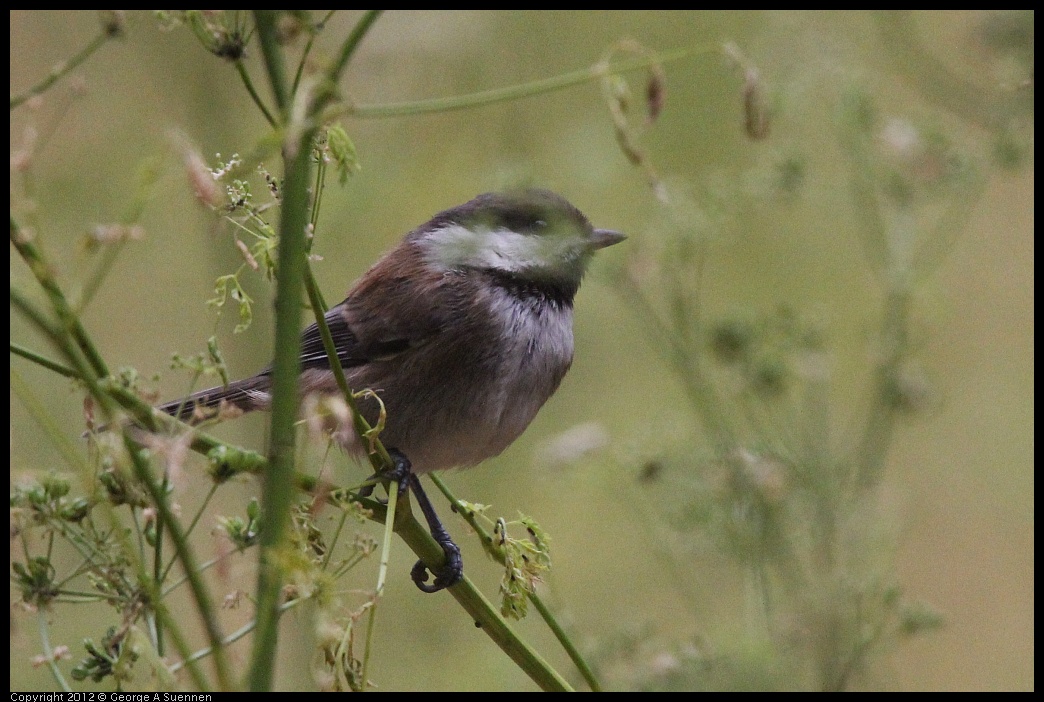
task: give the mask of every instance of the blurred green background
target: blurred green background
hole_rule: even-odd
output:
[[[774,114],[769,138],[752,142],[743,131],[742,75],[716,52],[666,65],[666,108],[640,142],[662,178],[692,193],[742,192],[731,229],[714,242],[704,275],[706,312],[770,311],[782,303],[819,321],[831,352],[833,422],[842,436],[859,411],[881,300],[859,244],[835,123],[840,97],[855,86],[872,94],[882,114],[934,124],[983,162],[989,180],[968,226],[937,273],[917,290],[915,344],[933,395],[929,410],[900,425],[885,480],[898,534],[897,570],[905,592],[938,608],[947,626],[892,650],[863,685],[893,689],[1033,689],[1033,166],[995,166],[995,131],[932,100],[906,53],[882,35],[880,19],[865,13],[605,12],[430,12],[386,12],[366,38],[341,87],[357,104],[378,104],[467,93],[546,77],[591,65],[623,37],[657,51],[734,42],[763,75]],[[558,392],[515,446],[481,467],[445,476],[460,498],[493,505],[495,515],[532,515],[552,536],[554,565],[547,594],[584,646],[636,632],[644,643],[633,664],[650,668],[676,641],[726,638],[742,615],[735,568],[716,557],[683,563],[692,572],[665,569],[648,509],[640,509],[639,461],[694,425],[683,393],[647,335],[639,314],[616,290],[606,270],[657,244],[657,206],[641,175],[621,153],[597,82],[567,90],[476,109],[416,117],[344,120],[363,167],[342,189],[331,180],[325,194],[315,250],[318,282],[330,302],[404,233],[439,211],[488,190],[527,182],[560,191],[600,226],[628,232],[632,241],[601,254],[576,300],[576,362]],[[171,352],[197,353],[216,330],[234,376],[252,375],[271,358],[270,291],[266,283],[246,275],[258,318],[247,332],[233,336],[234,311],[217,318],[205,305],[216,277],[235,269],[241,261],[227,234],[193,198],[170,134],[196,145],[206,158],[250,153],[267,128],[230,65],[204,51],[184,29],[161,31],[152,15],[131,13],[125,38],[112,42],[35,104],[11,112],[11,154],[33,153],[28,170],[12,156],[11,210],[38,217],[40,242],[57,263],[62,283],[74,291],[97,263],[82,242],[91,227],[119,220],[133,199],[142,164],[159,159],[161,174],[140,219],[147,236],[125,248],[83,320],[110,364],[163,375],[156,385],[164,399],[181,395],[189,380],[168,369]],[[384,689],[532,689],[532,683],[444,596],[421,596],[406,576],[414,555],[395,545],[389,588],[378,617],[372,676]],[[927,56],[987,93],[1014,80],[1013,58],[989,51],[981,38],[985,12],[915,13],[915,38]],[[98,33],[93,12],[11,12],[11,94],[26,90]],[[83,428],[80,392],[69,383],[14,356],[11,364],[74,441]],[[66,467],[12,393],[11,478]],[[27,665],[40,648],[32,619],[21,614],[12,589],[11,689],[53,689],[47,670]],[[310,621],[304,606],[285,619],[279,657],[279,688],[309,687]],[[587,421],[604,426],[609,444],[569,467],[552,465],[541,451],[559,433]],[[70,645],[103,632],[102,608],[64,608],[55,621],[52,642]],[[492,597],[500,575],[443,503],[440,509],[464,552],[469,576]],[[782,201],[759,197],[757,175],[782,162],[801,163],[803,178],[797,194]],[[215,431],[229,441],[264,449],[264,417],[245,417]],[[561,670],[570,667],[540,623],[526,620],[518,629]],[[359,15],[337,12],[313,52],[328,57]],[[48,352],[46,343],[13,315],[11,339]],[[224,491],[224,509],[239,511],[255,485],[247,481]],[[249,556],[235,560],[229,587],[254,587]],[[36,292],[22,261],[12,257],[11,284]],[[248,62],[264,96],[257,48],[249,47]],[[204,553],[219,540],[207,528],[196,535]],[[230,630],[248,617],[248,606],[227,615]],[[341,475],[361,477],[362,471],[335,457]],[[641,111],[642,75],[634,74],[637,113]],[[352,587],[372,587],[367,574],[349,578]],[[627,679],[627,671],[606,670],[608,681]]]

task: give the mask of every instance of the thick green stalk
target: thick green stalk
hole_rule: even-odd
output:
[[[312,154],[310,146],[315,130],[307,129],[301,135],[300,142],[284,147],[294,155],[288,161],[284,181],[275,308],[275,357],[273,369],[271,437],[269,445],[269,465],[263,479],[262,502],[263,525],[257,597],[257,622],[249,684],[251,691],[270,691],[274,666],[282,578],[279,553],[284,546],[290,525],[290,511],[292,502],[296,428],[299,405],[297,385],[300,371],[299,338],[302,314],[301,294],[305,268],[309,175]]]

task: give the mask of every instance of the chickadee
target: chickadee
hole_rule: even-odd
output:
[[[350,388],[375,390],[386,410],[386,425],[379,437],[393,455],[400,480],[414,490],[434,536],[446,552],[446,562],[429,586],[424,565],[418,561],[412,576],[422,590],[435,591],[453,584],[463,572],[459,551],[438,521],[414,474],[472,465],[501,453],[526,429],[540,408],[557,389],[573,358],[572,306],[583,275],[594,252],[626,239],[620,232],[595,228],[579,210],[554,192],[536,189],[479,195],[471,201],[439,213],[410,233],[356,282],[344,300],[324,315]],[[164,404],[159,409],[188,422],[226,403],[248,412],[270,408],[272,375],[270,366],[257,375]],[[316,324],[311,325],[301,334],[301,394],[340,394]],[[365,448],[350,424],[336,431],[337,440],[352,454],[361,455]],[[379,402],[365,397],[359,407],[372,426],[379,417]]]

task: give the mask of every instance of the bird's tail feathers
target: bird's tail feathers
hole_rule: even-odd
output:
[[[256,376],[233,382],[226,386],[219,386],[200,391],[183,398],[160,405],[158,409],[183,421],[193,423],[203,416],[211,416],[224,404],[246,412],[267,408],[270,398],[268,378],[264,376]]]

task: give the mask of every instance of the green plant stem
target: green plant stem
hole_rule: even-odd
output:
[[[253,14],[271,89],[282,121],[285,125],[287,118],[291,96],[287,89],[282,49],[279,45],[277,28],[278,12],[274,10],[255,10]]]
[[[339,79],[362,40],[384,10],[367,10],[356,24],[342,45],[337,59],[327,72],[331,85],[336,85]]]
[[[12,285],[10,289],[10,301],[13,306],[34,325],[44,333],[47,338],[53,342],[56,337],[60,336],[57,326],[26,297],[22,292]],[[12,350],[27,359],[36,361],[47,367],[50,362],[25,348],[12,342]],[[79,372],[59,365],[54,371],[59,372],[63,369],[71,371],[71,377],[79,378]],[[62,345],[55,343],[57,349],[62,350]]]
[[[105,595],[94,593],[63,588],[57,588],[58,597],[54,600],[72,604],[93,603],[106,603],[111,602],[111,598]],[[75,577],[81,573],[77,572],[69,577]]]
[[[531,592],[526,595],[533,602],[544,621],[554,634],[593,691],[601,691],[601,686],[591,669],[550,610],[535,593]],[[474,513],[463,506],[457,499],[442,480],[437,475],[431,474],[431,478],[433,482],[454,507],[454,511],[461,515],[478,535],[483,546],[487,552],[494,560],[501,561],[501,557],[492,549],[493,537],[476,518]]]
[[[166,523],[170,538],[173,543],[184,568],[196,606],[200,614],[205,630],[214,650],[214,664],[219,684],[222,690],[229,691],[234,690],[229,662],[222,644],[222,636],[217,625],[217,612],[210,598],[210,593],[205,584],[196,563],[194,554],[188,543],[183,531],[173,514],[161,486],[156,483],[146,462],[142,459],[139,448],[128,436],[124,435],[124,444],[132,460],[135,475],[149,493],[158,511],[160,518]],[[154,580],[153,587],[159,589],[159,583]]]
[[[299,339],[301,316],[301,292],[304,275],[306,250],[305,233],[308,220],[308,190],[311,153],[310,145],[315,129],[305,129],[298,143],[286,145],[287,158],[280,226],[279,257],[276,280],[275,356],[273,366],[271,437],[269,444],[269,464],[262,483],[261,509],[265,520],[260,539],[261,548],[257,592],[257,627],[249,676],[249,689],[255,692],[271,690],[278,631],[279,605],[282,582],[279,551],[284,548],[290,525],[296,433],[299,399],[297,387],[300,370]],[[259,21],[259,33],[263,40],[274,28],[264,28]],[[270,76],[274,84],[281,80],[282,73],[278,70]]]
[[[12,369],[9,375],[11,389],[17,396],[29,413],[57,446],[60,453],[67,464],[83,473],[87,467],[80,453],[60,427],[57,421],[37,399],[33,391],[20,375]]]
[[[61,79],[70,73],[86,60],[110,39],[115,35],[103,30],[87,44],[87,45],[71,58],[54,66],[46,77],[37,84],[20,94],[10,98],[10,109],[12,110],[24,103],[31,98],[44,92]]]
[[[218,485],[215,483],[210,486],[207,494],[193,519],[185,530],[185,538],[190,537],[203,514],[207,505],[216,493]],[[157,580],[160,585],[165,581],[171,569],[178,560],[173,557],[170,562],[166,566]],[[201,565],[201,569],[206,569],[210,564],[209,562]],[[214,559],[215,562],[220,559]]]
[[[276,285],[275,354],[273,365],[272,414],[268,464],[263,473],[261,509],[265,519],[260,539],[260,556],[255,619],[257,628],[248,676],[249,689],[254,692],[270,690],[277,642],[282,578],[278,555],[290,526],[291,491],[290,486],[294,463],[295,427],[298,406],[297,377],[300,371],[300,360],[297,352],[300,323],[300,293],[304,267],[304,228],[307,223],[307,183],[310,153],[309,142],[301,135],[297,143],[284,143],[284,170],[283,203],[279,231],[280,238]],[[281,124],[287,127],[291,97],[287,88],[282,50],[277,41],[277,12],[272,10],[254,10],[254,18],[270,85],[279,111]]]
[[[312,206],[309,219],[309,223],[312,234],[312,238],[309,242],[309,253],[314,242],[314,238],[318,225],[319,213],[321,209],[322,199],[325,188],[325,178],[327,167],[326,159],[319,157],[316,167],[316,174],[313,195]],[[324,315],[328,308],[320,294],[321,307],[318,312]]]
[[[375,625],[377,606],[383,595],[387,574],[399,494],[399,481],[390,481],[388,488],[387,518],[385,522],[385,527],[378,573],[377,581],[373,597],[370,603],[364,654],[360,677],[364,690],[367,683],[370,658]]]
[[[154,608],[157,624],[162,625],[167,635],[172,641],[175,648],[184,661],[183,666],[188,668],[189,674],[197,688],[201,690],[207,690],[210,686],[207,679],[203,674],[201,669],[195,660],[188,660],[191,649],[187,640],[182,633],[177,621],[174,620],[166,606],[161,602],[154,600]],[[145,577],[144,571],[139,568],[139,576]],[[153,590],[150,594],[154,595],[158,594]]]
[[[673,324],[664,321],[655,306],[638,286],[625,274],[618,276],[622,289],[643,312],[641,316],[658,342],[661,352],[680,378],[698,419],[711,440],[719,457],[726,457],[736,448],[735,432],[721,410],[723,403],[702,368],[702,362],[696,341],[685,347],[680,338],[694,339],[695,334],[687,328],[697,320],[679,326],[677,318]]]
[[[168,669],[171,673],[175,673],[185,666],[193,664],[212,653],[214,649],[211,647],[206,647],[193,653],[182,660],[182,661],[171,664]],[[244,637],[256,628],[257,620],[253,620],[242,627],[223,638],[221,642],[223,646],[227,646]],[[289,601],[281,605],[279,613],[283,613],[310,599],[308,598],[298,598]]]
[[[199,568],[200,572],[204,572],[215,566],[223,560],[238,554],[242,554],[246,549],[235,549],[221,554],[199,564]],[[162,595],[165,597],[176,590],[187,581],[187,577],[183,577],[166,585],[162,591]],[[168,577],[166,571],[163,578]],[[169,571],[171,563],[166,570]]]
[[[966,186],[948,205],[929,234],[923,240],[917,248],[912,264],[913,271],[919,279],[926,277],[935,271],[956,246],[959,239],[968,229],[967,225],[985,192],[987,179],[978,174],[972,174]]]
[[[517,635],[466,577],[461,583],[450,589],[451,594],[497,645],[509,655],[543,690],[570,690],[569,684]],[[59,347],[78,358],[72,373],[84,379],[100,402],[107,403],[111,398],[132,414],[136,420],[151,431],[172,430],[185,426],[168,415],[153,415],[153,409],[130,391],[109,378],[93,381],[89,370],[74,347],[59,343]],[[256,453],[243,451],[194,429],[190,449],[208,456],[216,450],[224,451],[226,465],[230,471],[266,475],[270,473],[270,462]],[[442,549],[407,510],[404,518],[397,519],[394,529],[413,552],[431,567],[437,567],[445,556]],[[158,596],[155,599],[157,616],[184,657],[186,645]],[[292,477],[298,490],[313,493],[320,487],[315,477],[298,473]],[[373,512],[375,521],[385,523],[386,506],[374,500],[359,498],[359,502]],[[206,682],[191,659],[184,662],[188,666],[199,689],[207,689]]]
[[[156,587],[160,588],[162,584],[161,578],[163,571],[163,554],[164,526],[166,521],[161,510],[157,515],[155,527],[155,537],[152,556],[152,576]],[[154,629],[154,639],[156,651],[159,656],[165,655],[164,630],[162,623],[156,622]],[[169,479],[168,472],[164,469],[164,475],[160,487],[160,494],[165,495],[169,493]],[[186,532],[183,536],[187,543],[188,536]]]
[[[330,538],[327,550],[323,557],[320,568],[325,572],[328,568],[334,552],[338,544],[344,527],[347,522],[348,516],[347,510],[342,510],[341,515],[333,534]]]
[[[573,691],[568,682],[515,633],[466,575],[455,585],[446,590],[462,607],[479,627],[544,691]],[[442,548],[431,536],[425,527],[409,511],[401,508],[396,518],[394,531],[431,570],[443,561],[444,555]],[[374,521],[383,523],[387,517],[387,506],[374,500],[360,500],[361,504],[373,512]]]
[[[360,437],[367,436],[372,428],[361,413],[356,399],[348,384],[338,357],[337,350],[322,311],[323,303],[315,280],[309,267],[305,269],[305,285],[309,300],[315,314],[315,320],[336,381],[351,412],[354,428]],[[376,473],[392,465],[392,461],[386,449],[378,439],[373,439],[373,450],[367,454]]]
[[[78,315],[82,313],[100,288],[116,260],[126,244],[126,240],[122,240],[107,247],[102,255],[102,259],[95,270],[87,279],[83,285],[81,292],[73,308]]]
[[[95,374],[102,377],[109,374],[107,367],[83,328],[54,278],[53,271],[43,258],[41,253],[33,241],[19,227],[13,216],[10,216],[10,240],[28,265],[38,283],[48,296],[60,323],[67,331],[88,360]]]
[[[244,63],[242,59],[238,59],[233,63],[242,80],[244,85],[252,99],[263,115],[271,127],[276,128],[278,123],[274,116],[270,112],[255,88]]]
[[[720,51],[719,46],[703,47],[691,49],[680,49],[663,53],[624,60],[608,65],[600,64],[560,75],[520,84],[471,93],[464,95],[396,103],[365,105],[353,105],[345,108],[348,115],[365,119],[410,116],[472,108],[539,95],[571,87],[603,77],[640,69],[701,54]]]
[[[78,324],[54,325],[12,289],[12,300],[58,348],[72,366],[75,373],[87,387],[90,394],[100,405],[106,417],[112,418],[114,411],[112,399],[101,385],[112,380],[101,381],[86,357],[85,349],[93,349],[93,345]],[[11,221],[11,240],[46,292],[60,318],[69,316],[69,306],[64,294],[49,273],[50,268],[40,251],[25,239],[12,216]],[[157,616],[170,634],[179,652],[187,656],[188,646],[177,625],[171,618],[159,596],[157,585],[152,582],[141,561],[136,559],[134,563],[139,581],[149,593],[149,600]],[[196,665],[190,666],[190,673],[200,690],[208,687],[206,680]],[[145,484],[155,487],[147,468],[136,453],[131,451],[137,469],[139,463],[148,479]],[[188,544],[176,542],[179,555],[184,555]],[[163,495],[157,508],[169,510]],[[209,620],[208,632],[216,630],[216,622]],[[114,525],[118,521],[110,509],[109,515]],[[197,600],[197,608],[203,613],[203,605]],[[219,665],[225,661],[224,656],[219,654]],[[78,338],[75,334],[76,329],[82,335]]]
[[[945,63],[930,54],[919,37],[912,11],[908,10],[876,11],[873,15],[876,20],[884,42],[890,49],[888,54],[893,60],[897,69],[916,84],[921,94],[942,108],[969,122],[991,130],[1003,128],[1015,112],[1016,101],[1021,97],[1014,91],[1001,90],[967,80],[949,69]]]
[[[875,396],[861,444],[857,463],[858,467],[857,486],[866,489],[872,488],[879,482],[884,469],[895,426],[894,385],[908,347],[907,333],[911,300],[909,290],[900,282],[888,292],[885,304],[881,338],[885,346],[885,358],[878,367],[875,376]]]
[[[107,413],[111,411],[111,404],[105,394],[101,391],[97,374],[85,356],[85,348],[94,349],[84,333],[82,342],[76,338],[74,330],[78,325],[74,323],[55,325],[40,312],[22,295],[12,287],[11,292],[11,300],[52,342],[73,366],[73,371],[87,386],[92,395],[98,399],[103,408]],[[11,238],[17,249],[36,277],[39,284],[44,288],[59,318],[69,316],[69,308],[66,298],[49,273],[49,267],[37,248],[28,243],[17,231],[17,226],[12,217],[11,222]]]
[[[727,457],[735,450],[737,443],[734,430],[721,410],[723,404],[712,384],[703,372],[699,359],[689,356],[685,358],[675,358],[675,367],[694,410],[708,434],[715,448],[716,456]]]
[[[326,24],[337,10],[330,10],[323,19],[314,25],[308,40],[302,52],[291,90],[292,93],[296,93],[299,86],[301,77],[316,36],[324,28]]]
[[[47,665],[52,675],[59,686],[64,692],[73,692],[57,664],[54,652],[50,644],[49,633],[49,627],[46,620],[47,614],[43,608],[37,609],[37,618],[38,630],[43,650],[43,655]]]
[[[592,692],[602,692],[603,690],[595,674],[580,652],[572,642],[569,636],[557,621],[554,615],[537,594],[531,592],[528,597],[566,652],[590,687]]]

